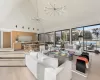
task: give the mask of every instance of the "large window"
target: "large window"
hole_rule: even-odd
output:
[[[93,51],[97,49],[100,49],[100,25],[94,25],[92,26],[84,27],[84,49],[89,51]]]
[[[56,46],[61,46],[62,41],[64,43],[69,43],[70,41],[70,30],[68,29],[64,30],[58,31],[55,32],[56,36],[55,38]]]
[[[55,41],[55,33],[54,32],[50,32],[49,34],[48,32],[49,42],[54,43]]]
[[[41,42],[46,42],[52,44],[54,44],[55,40],[55,32],[51,32],[47,33],[43,33],[38,35],[39,40],[38,38],[38,40]]]
[[[55,39],[56,45],[59,45],[60,47],[61,43],[61,38],[62,32],[60,31],[56,31],[55,34],[56,35]]]
[[[43,33],[39,34],[38,37],[40,39],[37,39],[41,42],[45,42],[45,41],[44,37],[45,39],[45,34]]]
[[[91,25],[93,26],[88,26],[77,28],[73,28],[72,31],[72,35],[71,33],[72,37],[71,35],[72,43],[72,44],[81,45],[82,48],[83,46],[83,49],[89,51],[93,51],[97,49],[99,49],[100,51],[100,25]],[[78,37],[81,36],[83,37]]]
[[[72,33],[70,34],[72,34],[71,38],[72,40],[72,44],[80,45],[83,46],[83,27],[79,27],[81,28],[74,28],[72,29]]]
[[[70,41],[70,30],[69,29],[67,30],[63,30],[62,33],[62,40],[65,42],[69,43]]]
[[[45,33],[45,39],[44,37],[45,41],[46,42],[47,42],[51,44],[54,44],[55,40],[55,33],[53,32],[48,32],[50,33]]]

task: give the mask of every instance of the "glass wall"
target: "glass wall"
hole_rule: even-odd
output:
[[[72,44],[78,45],[82,45],[80,46],[83,47],[84,50],[92,51],[98,49],[100,49],[100,23],[99,25],[95,25],[82,27],[74,28],[71,29],[71,38]],[[66,43],[70,43],[70,30],[68,29],[64,30],[63,30],[51,32],[47,33],[39,34],[39,41],[44,42],[50,42],[48,43],[53,44],[60,47],[62,42]]]
[[[69,43],[70,41],[70,30],[68,28],[67,30],[63,30],[62,33],[62,40],[65,42]]]
[[[38,35],[38,40],[42,42],[45,42],[49,44],[53,44],[60,47],[61,45],[62,40],[64,43],[70,43],[70,29],[66,29],[66,30],[55,31],[53,32],[43,33]]]
[[[55,32],[50,32],[49,34],[48,32],[49,41],[50,43],[54,43],[55,41]]]
[[[55,32],[51,32],[47,33],[43,33],[38,35],[39,40],[38,38],[38,40],[41,42],[45,42],[50,44],[54,44],[55,42]]]
[[[83,27],[79,27],[81,28],[73,28],[71,33],[72,37],[71,35],[72,43],[73,44],[79,45],[83,46]]]
[[[84,27],[84,49],[89,51],[93,51],[97,49],[100,49],[100,25],[94,25],[92,26]]]
[[[55,34],[55,40],[56,46],[60,47],[61,45],[61,40],[62,32],[60,31],[56,31]]]
[[[40,39],[37,39],[41,42],[45,42],[45,41],[44,37],[45,39],[45,34],[43,33],[39,34],[38,37]]]
[[[55,37],[56,35],[55,40],[56,46],[60,47],[61,45],[61,43],[70,43],[70,30],[68,29],[64,30],[58,31],[55,32]]]

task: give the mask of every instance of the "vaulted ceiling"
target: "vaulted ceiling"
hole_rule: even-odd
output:
[[[0,0],[0,22],[3,22],[7,17],[15,6],[19,4],[21,1],[19,0]]]
[[[16,24],[20,27],[17,29],[21,29],[22,26],[25,26],[27,31],[27,27],[36,28],[35,32],[36,31],[38,30],[36,29],[40,29],[40,32],[48,32],[58,30],[64,29],[68,29],[74,27],[79,27],[94,24],[100,23],[100,16],[99,18],[100,12],[100,0],[37,0],[38,1],[38,5],[36,4],[36,0],[4,0],[0,0],[0,27],[4,28],[8,28],[10,26],[14,26],[9,28],[13,28]],[[65,12],[60,15],[53,15],[51,16],[44,11],[45,6],[46,7],[50,7],[51,6],[47,3],[55,4],[54,3],[59,7],[62,6],[66,6],[65,11]],[[42,20],[38,23],[31,19],[35,17],[36,17],[37,13],[36,14],[38,8],[39,19],[40,17],[41,19]],[[31,29],[30,31],[32,31]]]
[[[14,30],[20,30],[27,31],[36,32],[37,30],[36,24],[34,21],[33,22],[31,18],[35,16],[36,16],[36,4],[33,5],[30,0],[0,0],[0,28]],[[25,28],[24,29],[22,28],[24,25]],[[30,27],[30,30],[28,30],[28,27]],[[15,27],[17,24],[18,28]],[[32,29],[35,28],[35,30]]]
[[[44,27],[45,31],[49,32],[50,31],[65,29],[71,28],[74,27],[79,27],[89,25],[100,23],[100,0],[40,0],[38,1],[39,5],[39,12],[40,18],[41,16],[44,20]],[[50,16],[45,13],[43,9],[44,9],[45,5],[47,7],[49,7],[48,2],[50,2],[52,4],[56,3],[57,6],[66,6],[65,12],[61,15],[57,16],[58,15],[54,16]]]

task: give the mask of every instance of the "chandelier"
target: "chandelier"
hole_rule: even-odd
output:
[[[53,16],[57,15],[61,15],[64,11],[66,7],[66,6],[57,7],[56,4],[53,4],[49,3],[50,7],[45,7],[44,11],[47,12],[45,13],[51,15],[49,16],[55,15]]]
[[[38,24],[42,24],[41,25],[44,31],[44,29],[42,23],[41,23],[43,19],[39,17],[39,13],[38,6],[38,0],[36,0],[36,8],[37,12],[36,10],[36,16],[30,19],[32,20],[36,23],[36,27],[38,28]],[[37,31],[38,33],[39,29],[37,29]]]
[[[42,18],[39,17],[38,6],[38,0],[36,0],[36,11],[37,9],[36,13],[36,17],[32,18],[32,20],[34,20],[36,22],[41,22]]]

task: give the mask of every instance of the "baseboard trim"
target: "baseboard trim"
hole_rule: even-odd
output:
[[[0,57],[0,59],[25,59],[25,57]]]
[[[24,66],[20,66],[16,65],[18,66],[0,66],[1,67],[28,67],[26,65]]]

